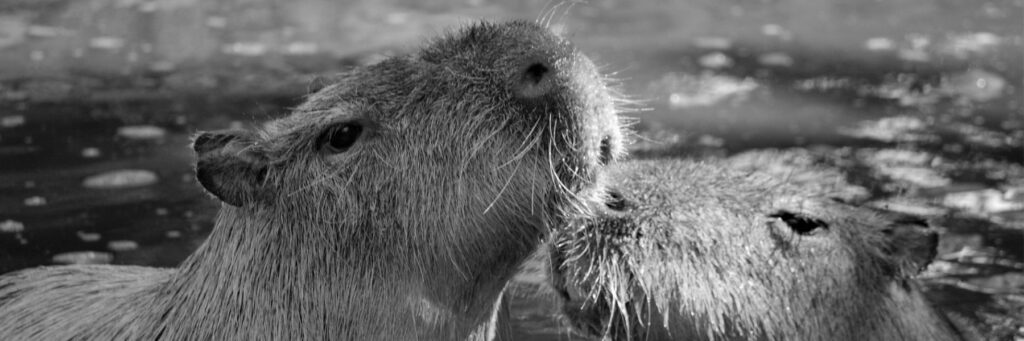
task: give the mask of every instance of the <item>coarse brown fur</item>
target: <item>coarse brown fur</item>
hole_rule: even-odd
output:
[[[267,123],[258,131],[223,131],[198,134],[194,142],[198,180],[208,192],[225,202],[207,241],[176,269],[112,266],[70,266],[29,269],[0,277],[0,340],[485,340],[494,338],[499,304],[506,284],[522,261],[537,248],[551,226],[562,225],[567,217],[584,212],[601,193],[601,167],[622,152],[622,134],[615,101],[592,63],[568,42],[537,23],[513,22],[502,24],[478,23],[432,41],[417,53],[349,71],[284,117]],[[340,127],[355,124],[363,129],[353,144],[340,149],[326,146]]]
[[[804,187],[791,186],[769,175],[731,171],[720,164],[674,160],[625,162],[615,180],[614,199],[607,203],[608,209],[598,217],[571,224],[569,229],[556,234],[552,249],[552,283],[562,299],[562,310],[568,322],[585,335],[614,340],[955,340],[961,338],[944,316],[929,305],[911,278],[934,258],[938,234],[920,219],[842,204]]]

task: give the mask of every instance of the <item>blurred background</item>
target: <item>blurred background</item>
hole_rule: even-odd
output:
[[[551,13],[555,29],[563,32],[619,82],[617,86],[638,102],[638,142],[630,148],[635,157],[729,158],[806,181],[841,186],[851,202],[924,216],[943,231],[938,258],[921,277],[929,297],[945,310],[978,323],[982,332],[998,340],[1024,340],[1024,40],[1024,1],[876,0],[593,0],[570,7],[550,0],[365,0],[0,0],[0,273],[43,264],[102,263],[174,266],[197,247],[209,231],[217,206],[193,180],[189,135],[195,131],[247,126],[282,115],[322,83],[318,78],[418,48],[424,39],[478,19],[535,19]],[[540,285],[540,262],[530,262],[513,286],[516,333],[522,339],[553,340],[568,339]],[[806,172],[807,165],[825,165],[829,172]],[[783,157],[761,157],[769,150]]]

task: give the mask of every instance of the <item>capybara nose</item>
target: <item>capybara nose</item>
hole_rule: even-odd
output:
[[[555,71],[550,63],[540,58],[528,59],[522,65],[516,85],[516,93],[520,98],[531,99],[541,97],[549,93],[554,87],[554,81]]]

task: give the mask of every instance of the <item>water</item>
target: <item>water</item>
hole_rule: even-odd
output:
[[[741,152],[780,148],[811,155],[865,190],[858,202],[926,216],[944,231],[936,262],[920,277],[928,296],[942,308],[984,323],[984,332],[1003,338],[1024,337],[1024,249],[1024,88],[1021,1],[954,4],[942,1],[906,0],[849,3],[840,1],[691,1],[677,3],[596,1],[556,21],[618,81],[623,92],[638,100],[638,143],[631,148],[635,157],[727,157]],[[536,17],[544,1],[524,1],[501,5],[478,1],[384,2],[301,2],[276,17],[267,0],[241,9],[224,5],[201,17],[185,15],[194,3],[182,0],[174,13],[144,1],[95,1],[93,7],[50,1],[42,7],[0,7],[5,36],[0,39],[0,178],[0,273],[33,266],[75,261],[174,267],[197,247],[208,233],[218,205],[194,182],[189,137],[195,131],[244,126],[282,115],[316,85],[315,76],[348,66],[372,62],[394,50],[408,50],[424,32],[435,32],[466,17]],[[571,336],[556,321],[551,297],[543,291],[540,263],[533,260],[513,284],[513,314],[519,339],[567,340]],[[176,15],[196,21],[196,25],[173,25]],[[68,18],[102,18],[78,26]],[[200,36],[203,44],[186,44],[189,36]],[[328,19],[343,22],[336,28],[325,26]],[[136,16],[156,17],[150,26]]]

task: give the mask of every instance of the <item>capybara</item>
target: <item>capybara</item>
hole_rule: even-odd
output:
[[[555,234],[551,249],[551,281],[562,300],[561,312],[573,328],[588,336],[617,340],[957,340],[962,338],[945,316],[930,306],[911,277],[928,265],[936,253],[938,235],[924,220],[850,205],[831,200],[826,192],[790,185],[777,178],[756,172],[736,172],[715,161],[654,160],[622,163],[610,178],[610,198],[604,211],[591,218],[571,223],[569,228]]]
[[[192,145],[197,155],[196,176],[203,188],[223,203],[208,240],[176,269],[162,269],[128,266],[66,266],[29,269],[0,277],[0,340],[493,340],[503,288],[521,263],[538,247],[551,228],[584,211],[600,196],[603,167],[622,152],[622,133],[613,96],[593,63],[566,40],[534,22],[474,23],[429,42],[418,52],[347,71],[282,118],[271,121],[254,131],[217,131],[197,134]]]

